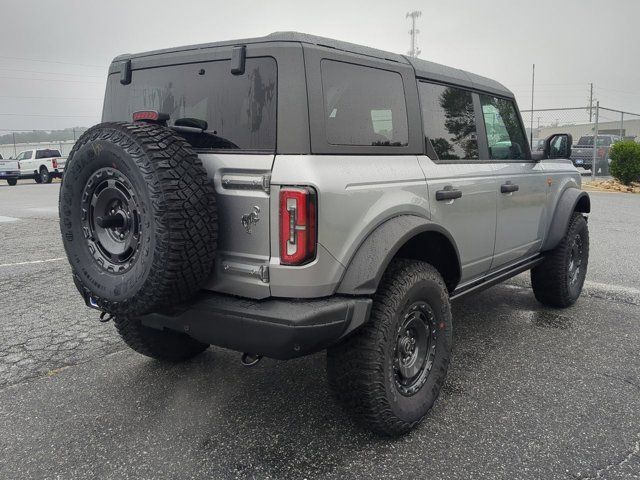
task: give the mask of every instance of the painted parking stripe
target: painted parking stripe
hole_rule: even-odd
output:
[[[12,217],[4,216],[0,216],[0,223],[5,223],[17,221],[20,219]]]
[[[9,267],[34,264],[47,263],[55,262],[65,260],[64,256],[59,258],[55,258],[42,260],[29,261],[13,263],[4,264],[0,264],[0,267]]]

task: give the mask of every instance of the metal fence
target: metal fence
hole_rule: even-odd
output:
[[[5,159],[14,158],[21,152],[25,150],[41,148],[56,149],[60,151],[62,156],[67,156],[75,144],[75,140],[87,128],[74,128],[68,132],[38,130],[28,131],[20,131],[0,130],[0,155]]]
[[[615,141],[619,138],[640,141],[640,114],[601,107],[598,102],[590,108],[586,107],[526,110],[521,111],[533,151],[542,149],[543,140],[556,133],[568,133],[572,135],[573,139],[572,159],[578,168],[583,168],[593,176],[608,176],[610,160],[608,155],[611,141]],[[596,138],[596,148],[582,148],[578,143],[581,137],[585,137],[587,142],[593,144],[593,139]]]

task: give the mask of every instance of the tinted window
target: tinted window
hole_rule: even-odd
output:
[[[133,112],[144,110],[156,110],[170,115],[169,126],[177,122],[183,126],[193,126],[189,119],[205,120],[209,126],[204,134],[180,133],[197,149],[235,149],[265,151],[274,151],[276,143],[276,89],[277,67],[274,58],[247,58],[244,75],[231,75],[230,61],[221,61],[162,67],[133,71],[131,85],[120,85],[119,74],[110,75],[105,102],[104,120],[122,120],[131,121]]]
[[[47,158],[53,158],[61,156],[58,150],[42,149],[44,150],[37,150],[36,153],[36,159]]]
[[[518,159],[528,159],[527,141],[520,123],[516,107],[512,101],[484,95],[480,95],[481,102],[486,130],[489,153],[490,158],[495,160]]]
[[[429,156],[442,160],[475,160],[479,159],[474,109],[471,92],[457,88],[434,84],[419,82],[420,98],[427,150]]]
[[[406,106],[402,78],[398,73],[323,59],[321,66],[323,93],[324,97],[326,134],[328,143],[335,145],[386,146],[404,146],[408,144],[408,131]]]
[[[30,150],[28,151],[26,151],[21,154],[23,160],[30,159],[32,158],[32,151]]]

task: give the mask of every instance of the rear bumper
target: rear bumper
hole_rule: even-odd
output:
[[[20,175],[20,171],[4,171],[0,170],[0,179],[18,179]]]
[[[173,330],[185,333],[202,342],[235,350],[280,359],[288,359],[313,353],[331,346],[369,319],[372,300],[366,297],[349,297],[339,296],[309,300],[277,299],[253,300],[208,292],[204,292],[185,308],[168,313],[144,315],[141,320],[143,324],[152,328]]]

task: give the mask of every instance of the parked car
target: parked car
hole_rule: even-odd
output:
[[[572,146],[571,160],[576,167],[581,167],[590,170],[593,162],[594,135],[581,136],[576,145]],[[604,174],[608,174],[610,161],[609,156],[610,147],[616,142],[621,140],[620,136],[608,135],[598,135],[596,145],[596,168],[600,169],[600,173]]]
[[[147,356],[175,361],[190,358],[215,345],[244,352],[242,362],[252,366],[263,356],[284,360],[327,349],[328,379],[339,400],[362,422],[377,432],[391,436],[407,432],[422,419],[439,395],[452,357],[452,301],[530,269],[534,296],[545,305],[565,308],[579,299],[586,273],[589,247],[586,215],[590,210],[590,198],[581,188],[581,177],[569,159],[570,135],[558,134],[546,139],[543,151],[532,155],[513,93],[496,81],[456,69],[348,43],[296,33],[277,33],[269,36],[117,57],[109,68],[102,123],[87,130],[74,145],[61,188],[59,209],[62,238],[75,283],[88,306],[100,310],[103,321],[112,317],[119,333],[128,346]]]
[[[15,186],[20,175],[20,172],[17,160],[7,159],[3,159],[1,154],[0,156],[0,180],[6,180],[10,186]]]
[[[20,179],[34,179],[36,183],[50,183],[55,178],[62,178],[66,161],[66,157],[62,157],[59,150],[46,148],[24,150],[16,156],[20,171]]]

